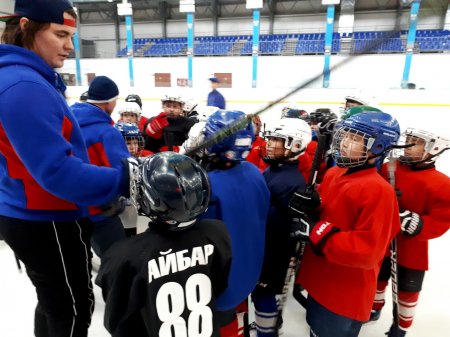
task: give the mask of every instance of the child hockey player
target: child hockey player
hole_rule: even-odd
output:
[[[435,169],[435,162],[439,155],[450,148],[450,141],[447,137],[419,129],[409,128],[402,135],[405,139],[405,145],[413,145],[404,149],[395,172],[395,187],[398,192],[398,201],[400,209],[401,232],[397,236],[398,288],[398,317],[394,317],[394,322],[388,333],[388,337],[403,337],[411,326],[413,322],[415,312],[425,273],[428,268],[428,240],[440,237],[450,228],[450,178]],[[374,321],[378,319],[385,302],[384,296],[387,284],[390,277],[390,259],[385,257],[378,280],[377,291],[370,320]],[[389,179],[388,164],[384,164],[382,171],[383,176]],[[420,192],[416,189],[420,186]]]
[[[305,121],[297,118],[284,118],[275,123],[271,128],[264,133],[264,137],[267,143],[265,161],[270,165],[268,169],[264,171],[264,177],[271,195],[271,203],[266,226],[266,233],[264,263],[258,284],[252,294],[252,298],[255,308],[255,320],[258,337],[278,337],[278,330],[277,321],[279,317],[276,295],[282,294],[285,283],[286,275],[291,257],[295,252],[295,243],[290,236],[292,219],[288,206],[289,201],[295,191],[305,189],[306,185],[305,179],[298,168],[298,157],[304,154],[306,148],[311,139],[311,129]]]
[[[146,156],[143,149],[144,145],[144,141],[142,136],[136,124],[128,123],[122,123],[118,122],[120,123],[115,124],[115,128],[121,133],[124,139],[127,146],[129,152],[131,156],[135,158],[142,157]],[[138,214],[136,208],[132,205],[130,200],[128,199],[126,200],[123,212],[119,214],[121,220],[127,237],[134,235],[136,235],[137,231]]]
[[[328,170],[317,192],[296,193],[290,204],[295,209],[300,211],[300,221],[305,224],[303,239],[309,240],[310,245],[306,247],[299,274],[299,282],[308,292],[307,319],[312,335],[320,337],[358,337],[363,322],[369,319],[372,304],[376,288],[376,278],[382,260],[390,242],[400,228],[398,213],[398,207],[394,190],[377,172],[376,164],[383,159],[397,141],[400,133],[397,121],[388,114],[381,112],[368,112],[356,115],[341,123],[334,133],[331,150],[337,166]],[[305,217],[303,212],[310,213],[320,201],[320,196],[322,201],[319,210],[318,222],[311,216]]]
[[[217,301],[217,307],[220,311],[221,337],[234,337],[243,333],[243,312],[248,311],[243,304],[244,309],[236,309],[241,303],[245,302],[257,283],[261,270],[264,252],[265,226],[269,205],[269,192],[262,175],[254,165],[245,161],[253,138],[253,128],[250,122],[240,130],[216,144],[206,150],[201,159],[207,168],[211,183],[212,195],[208,211],[201,217],[207,219],[218,219],[225,222],[231,237],[233,259],[227,288]],[[237,120],[246,117],[244,113],[239,111],[218,110],[208,117],[204,130],[200,135],[197,133],[198,142],[191,141],[191,145],[198,145],[204,138],[208,139]]]
[[[134,102],[125,102],[119,107],[118,111],[120,118],[118,122],[127,123],[132,123],[138,125],[141,118],[141,110],[138,104]]]
[[[112,336],[120,337],[141,336],[206,336],[219,337],[219,326],[215,311],[215,299],[226,288],[231,259],[231,242],[224,223],[217,220],[196,220],[208,207],[210,192],[210,186],[207,174],[195,161],[186,156],[170,152],[156,154],[146,158],[141,168],[142,180],[140,191],[140,211],[150,218],[149,229],[145,232],[117,243],[104,255],[97,282],[102,288],[105,305],[104,325]]]
[[[260,135],[262,124],[261,120],[259,116],[255,116],[252,121],[254,129],[254,140],[252,144],[251,150],[246,158],[247,161],[253,163],[262,173],[269,165],[265,163],[263,159],[265,155],[266,151],[266,141]]]
[[[187,139],[190,128],[199,120],[195,117],[185,117],[183,109],[185,102],[180,96],[166,96],[161,100],[162,102],[163,112],[152,118],[141,117],[140,127],[145,139],[145,149],[154,153],[168,150],[178,152],[178,148]]]

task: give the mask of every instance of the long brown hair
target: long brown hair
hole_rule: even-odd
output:
[[[38,31],[47,29],[51,24],[47,22],[41,22],[30,20],[29,21],[26,26],[26,29],[22,30],[20,26],[20,17],[11,19],[7,22],[3,33],[1,37],[1,42],[4,44],[8,44],[26,48],[31,50],[35,37],[35,35]],[[72,9],[68,9],[66,12],[74,18],[77,18],[76,12]]]

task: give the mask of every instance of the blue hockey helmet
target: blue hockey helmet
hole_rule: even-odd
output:
[[[208,154],[215,155],[221,160],[232,161],[244,160],[247,156],[251,148],[254,137],[254,132],[251,120],[249,119],[247,123],[243,127],[243,128],[222,140],[208,149]],[[204,131],[206,139],[210,138],[215,134],[240,119],[247,118],[245,113],[240,111],[224,110],[216,110],[207,120]]]
[[[379,157],[375,163],[379,167],[387,154],[398,141],[400,134],[399,122],[389,114],[379,111],[370,111],[357,114],[343,121],[337,127],[334,133],[331,149],[333,158],[335,159],[337,165],[341,167],[354,167],[364,165],[368,159]],[[369,150],[372,154],[369,158]],[[363,146],[361,146],[361,141],[363,141]]]
[[[206,172],[198,163],[191,158],[174,152],[167,151],[154,154],[146,158],[141,167],[142,181],[141,185],[140,212],[153,219],[165,229],[172,231],[177,231],[185,229],[191,226],[195,221],[207,208],[209,203],[211,191],[209,178]]]
[[[144,139],[137,125],[132,123],[119,123],[121,122],[115,124],[115,128],[121,133],[126,143],[128,149],[131,155],[135,157],[139,157],[144,149]]]
[[[139,129],[137,125],[133,123],[121,123],[119,122],[114,125],[117,130],[121,133],[124,138],[127,137],[137,137],[141,136],[141,134]]]

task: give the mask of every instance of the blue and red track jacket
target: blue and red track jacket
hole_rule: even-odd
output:
[[[85,141],[88,152],[90,162],[96,166],[112,167],[118,169],[122,168],[122,159],[130,157],[130,155],[123,137],[119,131],[113,126],[114,122],[108,114],[96,106],[88,103],[76,103],[70,108],[79,124]],[[98,207],[90,207],[88,211],[92,217],[99,214],[103,211]],[[92,220],[101,220],[95,217]]]
[[[87,205],[99,205],[108,203],[116,196],[126,191],[125,179],[121,170],[90,165],[84,141],[79,126],[61,94],[66,89],[59,75],[35,53],[20,47],[9,45],[0,45],[0,215],[27,220],[57,221],[74,220],[87,215]]]

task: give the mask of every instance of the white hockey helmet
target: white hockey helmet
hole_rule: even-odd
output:
[[[284,145],[286,151],[290,150],[293,154],[298,155],[302,153],[310,142],[312,138],[312,132],[310,127],[307,122],[301,119],[284,118],[279,120],[272,126],[267,129],[264,133],[264,138],[266,139],[274,137],[277,138],[281,138],[285,140]]]
[[[407,150],[409,148],[400,149],[399,154],[399,161],[406,164],[427,163],[435,162],[439,155],[450,148],[450,140],[448,136],[440,135],[423,130],[414,128],[408,128],[402,133],[401,137],[400,144],[415,144],[419,138],[424,142],[424,149],[423,153],[413,153]]]
[[[181,95],[165,95],[161,100],[161,101],[164,105],[165,102],[176,102],[180,103],[183,108],[185,104],[185,100],[184,100]]]
[[[121,116],[125,113],[133,113],[137,115],[138,117],[138,119],[141,115],[141,109],[138,104],[139,103],[133,102],[124,102],[119,108],[118,112]]]
[[[218,110],[219,110],[219,108],[214,106],[200,106],[197,110],[198,115],[197,118],[201,121],[206,121],[209,117],[210,116]]]
[[[346,105],[348,102],[352,102],[358,104],[356,105],[361,105],[365,106],[369,105],[368,102],[367,102],[356,96],[347,96],[345,97]]]
[[[190,113],[196,109],[198,102],[195,100],[191,98],[187,98],[186,100],[185,98],[185,102],[183,108],[183,109],[186,114]]]

